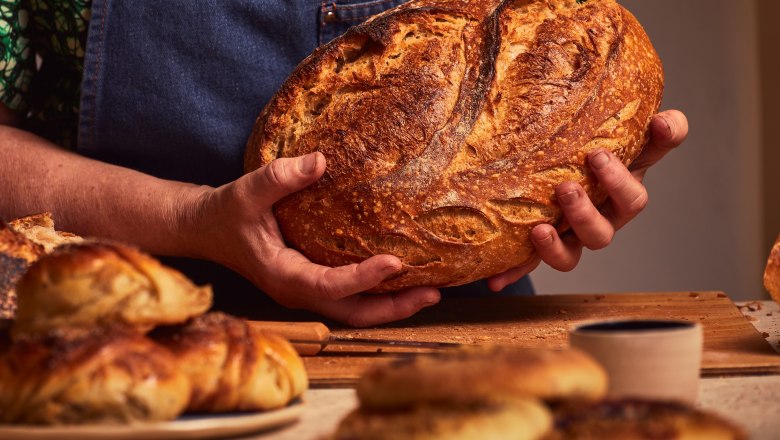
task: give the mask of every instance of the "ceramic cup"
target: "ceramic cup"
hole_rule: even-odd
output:
[[[609,387],[608,396],[613,398],[630,397],[680,401],[693,404],[697,401],[703,341],[701,324],[680,320],[618,320],[581,324],[569,333],[571,345],[590,354],[603,365],[609,377]]]

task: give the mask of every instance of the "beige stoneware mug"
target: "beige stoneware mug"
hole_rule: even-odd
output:
[[[697,402],[703,342],[702,328],[699,323],[677,320],[615,320],[582,324],[569,331],[570,345],[590,354],[603,365],[609,375],[609,387],[608,396],[614,398],[642,398],[680,401],[692,404]]]

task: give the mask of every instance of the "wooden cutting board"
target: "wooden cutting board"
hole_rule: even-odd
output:
[[[332,334],[342,337],[399,339],[404,340],[454,342],[468,344],[508,344],[526,347],[565,347],[568,343],[568,332],[574,325],[595,320],[629,318],[657,318],[682,319],[702,323],[704,332],[704,349],[701,375],[708,376],[742,374],[780,374],[780,357],[723,292],[665,292],[660,293],[591,294],[520,297],[499,296],[480,298],[456,298],[444,300],[436,306],[426,309],[409,319],[381,327],[366,329],[343,329],[332,327]],[[375,363],[386,362],[415,349],[386,348],[346,346],[328,346],[321,354],[304,359],[313,387],[352,386],[367,367]]]

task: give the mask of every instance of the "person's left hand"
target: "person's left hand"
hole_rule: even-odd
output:
[[[560,236],[553,225],[545,224],[538,225],[532,229],[530,236],[538,256],[533,261],[487,279],[490,290],[499,291],[534,270],[542,261],[559,271],[571,271],[580,260],[583,247],[593,250],[604,248],[611,242],[616,231],[625,225],[643,210],[648,200],[648,194],[642,182],[647,170],[665,155],[683,142],[688,132],[688,122],[683,113],[675,110],[668,110],[655,115],[650,124],[650,140],[641,153],[628,168],[609,151],[597,150],[590,153],[588,159],[591,170],[609,197],[601,209],[595,207],[579,183],[566,182],[556,186],[556,196],[570,230]]]

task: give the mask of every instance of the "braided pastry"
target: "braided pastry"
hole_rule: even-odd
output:
[[[193,394],[187,410],[191,412],[222,412],[268,410],[282,407],[303,394],[308,385],[308,379],[302,361],[289,342],[274,334],[264,332],[252,327],[248,321],[220,313],[211,313],[195,318],[183,327],[156,330],[153,335],[160,343],[169,348],[176,358],[178,367],[189,377],[193,385]]]

